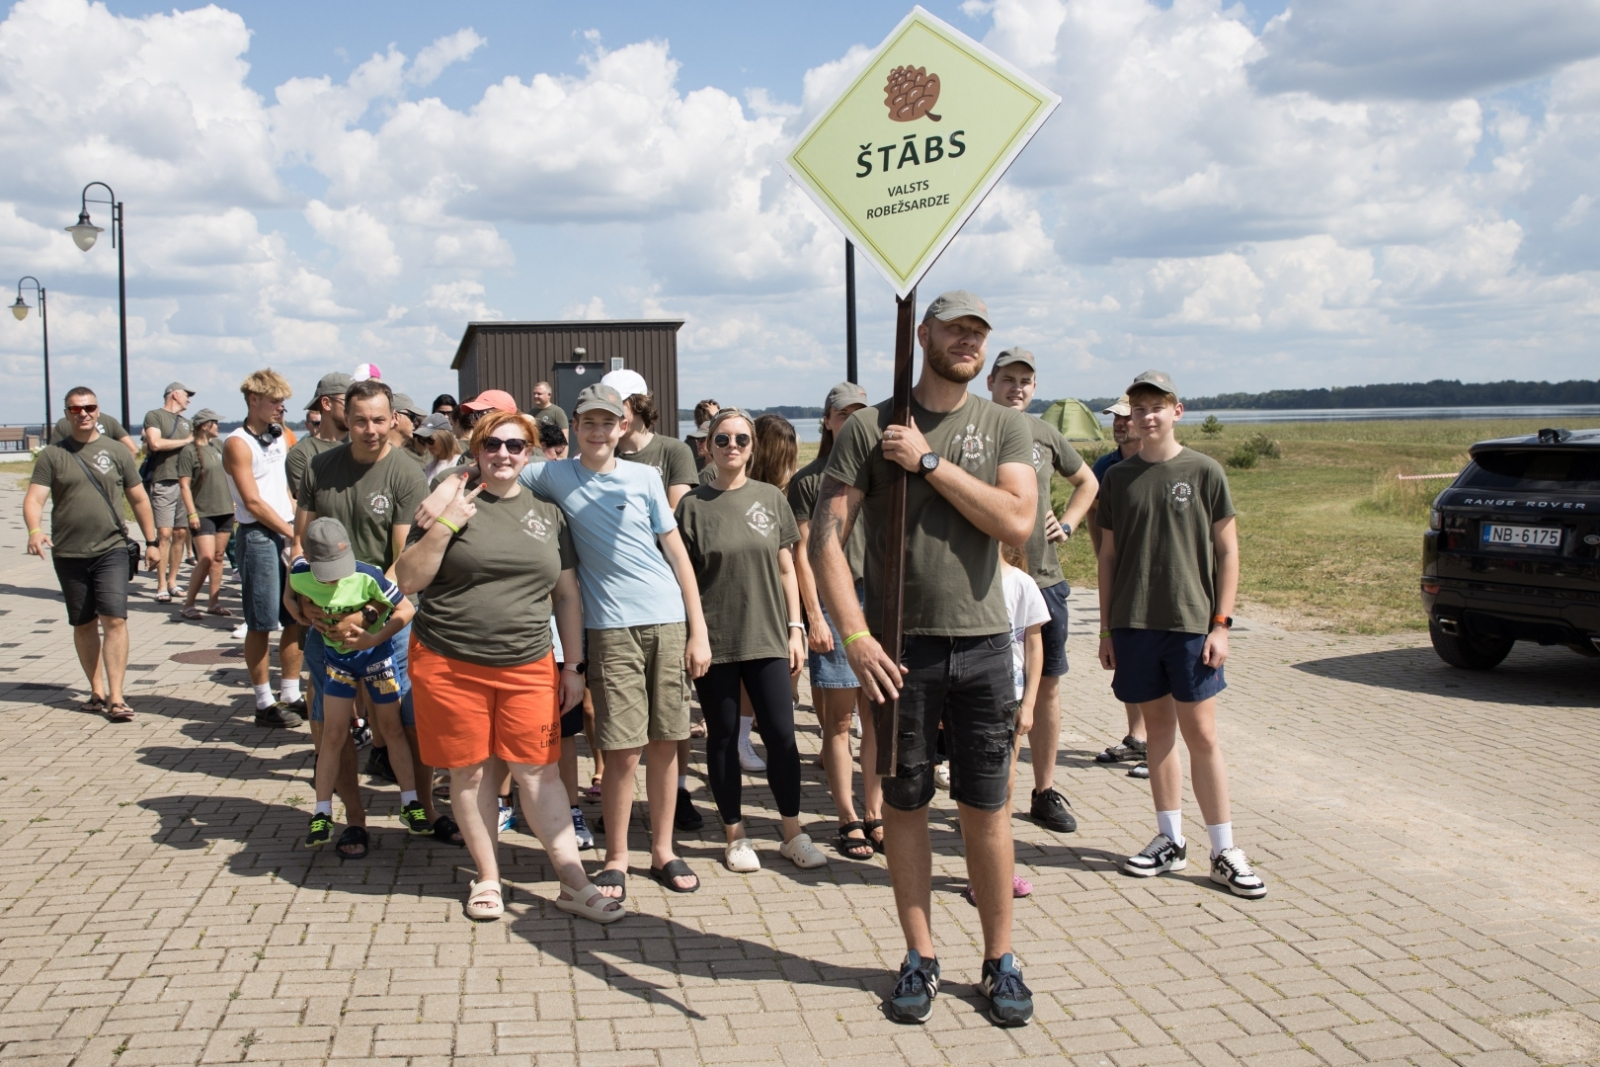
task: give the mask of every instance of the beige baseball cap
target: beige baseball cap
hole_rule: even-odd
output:
[[[1127,394],[1123,394],[1116,402],[1106,408],[1102,409],[1102,414],[1108,414],[1116,416],[1127,417],[1131,415],[1131,405],[1130,400]]]
[[[826,412],[835,412],[856,404],[865,405],[869,403],[868,394],[859,384],[847,381],[836,384],[827,395],[824,407]]]

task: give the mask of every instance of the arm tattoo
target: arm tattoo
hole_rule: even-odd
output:
[[[814,508],[810,526],[807,550],[813,561],[821,557],[829,541],[842,546],[848,537],[860,510],[862,498],[859,494],[852,500],[849,491],[851,487],[825,474],[822,480],[817,503]],[[841,496],[845,497],[846,513],[842,520],[830,505],[833,498]]]

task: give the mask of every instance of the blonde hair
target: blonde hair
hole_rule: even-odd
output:
[[[1000,555],[1003,561],[1014,568],[1026,572],[1028,569],[1024,547],[1010,544],[1005,542],[1000,542]]]
[[[713,437],[723,423],[736,418],[747,423],[750,428],[752,441],[745,463],[747,476],[754,467],[759,449],[759,442],[756,435],[755,420],[741,409],[734,407],[728,407],[720,410],[712,416],[706,428],[706,444],[708,457],[712,446]]]
[[[284,400],[292,396],[292,389],[288,382],[282,375],[270,368],[253,372],[240,384],[240,392],[247,397],[253,395],[262,396],[272,400]]]

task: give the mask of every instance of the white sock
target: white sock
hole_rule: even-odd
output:
[[[751,732],[754,720],[753,717],[741,717],[739,729],[739,743],[742,745],[749,745],[751,738]]]
[[[418,801],[418,792],[414,790],[403,790],[400,797],[402,806],[405,806]]]
[[[1157,819],[1159,832],[1165,835],[1176,844],[1182,846],[1185,842],[1182,833],[1182,810],[1173,811],[1157,811]]]
[[[263,710],[272,706],[274,700],[270,683],[263,683],[254,687],[256,710]]]
[[[1210,839],[1211,849],[1210,855],[1213,859],[1224,850],[1234,847],[1231,822],[1205,826]]]
[[[301,681],[296,678],[291,680],[282,680],[280,687],[280,699],[286,703],[293,703],[301,698]]]
[[[688,781],[688,776],[685,774],[681,774],[678,778],[678,789],[681,791],[687,791]]]
[[[325,801],[316,801],[314,814],[323,814],[331,817],[332,809],[332,800]]]

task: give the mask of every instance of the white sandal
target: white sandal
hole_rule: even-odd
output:
[[[816,848],[809,836],[804,833],[800,833],[780,846],[779,853],[802,869],[810,869],[825,866],[829,863],[826,855]]]
[[[564,899],[558,895],[554,904],[559,910],[606,925],[619,920],[626,916],[626,910],[616,898],[608,897],[592,884],[586,884],[582,889],[575,889],[562,883],[561,891],[572,894],[571,898]]]
[[[465,907],[465,912],[468,918],[474,921],[496,921],[504,914],[501,884],[494,880],[469,882],[469,894]]]
[[[752,873],[761,870],[760,860],[749,837],[741,837],[727,844],[725,852],[725,863],[729,870],[735,873]]]

